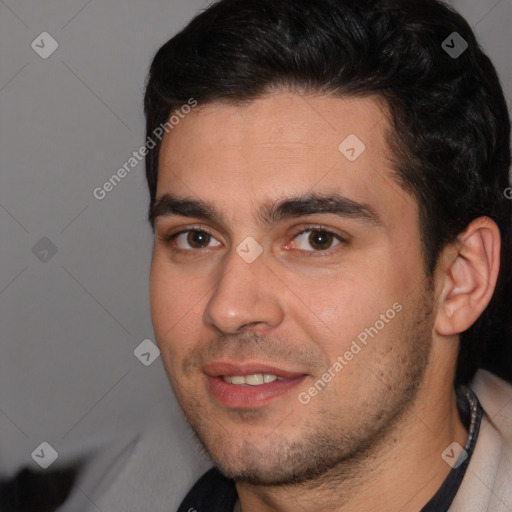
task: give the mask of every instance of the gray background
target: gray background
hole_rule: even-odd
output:
[[[201,0],[100,1],[96,0],[7,0],[0,2],[0,240],[0,475],[12,475],[20,466],[38,467],[30,455],[45,440],[60,454],[54,468],[94,449],[97,467],[77,483],[69,510],[129,511],[108,489],[112,485],[118,495],[133,492],[141,501],[131,498],[132,510],[174,510],[190,483],[208,466],[196,448],[177,407],[160,359],[145,367],[134,355],[135,348],[145,339],[154,339],[148,307],[148,276],[153,235],[146,221],[148,195],[142,162],[100,201],[92,193],[116,172],[144,142],[143,91],[147,70],[155,51],[207,3]],[[512,0],[468,0],[452,2],[473,26],[481,42],[499,70],[510,107],[512,95],[511,37]],[[30,45],[44,30],[50,33],[60,46],[51,56],[43,60]],[[138,470],[124,472],[124,481],[114,482],[128,457],[140,460]],[[41,238],[49,239],[58,252],[41,253],[49,243]]]

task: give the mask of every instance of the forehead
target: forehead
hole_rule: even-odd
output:
[[[361,203],[374,205],[376,209],[390,206],[401,207],[404,199],[409,203],[413,202],[394,180],[389,150],[386,140],[389,123],[383,103],[376,98],[342,98],[329,95],[303,95],[291,93],[277,93],[254,100],[246,105],[218,102],[197,107],[164,137],[160,151],[157,199],[167,192],[203,200],[219,206],[223,203],[237,204],[239,217],[258,198],[277,201],[285,195],[294,196],[316,191],[322,193],[334,191]]]
[[[349,135],[355,135],[366,140],[370,149],[384,149],[384,134],[388,124],[385,114],[384,103],[376,97],[364,98],[337,97],[330,95],[307,95],[281,92],[261,97],[243,105],[224,102],[216,102],[197,107],[164,137],[161,150],[165,155],[170,145],[175,159],[185,156],[190,160],[200,163],[214,156],[233,155],[251,160],[255,157],[259,160],[268,156],[275,157],[277,153],[290,158],[311,154],[327,152],[338,157],[338,145]],[[192,154],[187,150],[187,144],[209,151]]]

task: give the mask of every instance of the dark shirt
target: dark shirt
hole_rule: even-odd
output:
[[[66,501],[83,466],[84,461],[56,469],[37,471],[28,467],[21,468],[13,478],[0,478],[0,512],[55,512]]]
[[[456,462],[445,480],[436,493],[419,512],[447,512],[460,486],[472,455],[478,435],[483,411],[478,399],[471,389],[465,386],[460,386],[457,390],[457,406],[462,421],[469,433],[464,447],[467,457],[459,466]],[[201,477],[192,488],[184,499],[177,512],[232,512],[238,497],[234,481],[223,476],[216,468],[212,468]],[[459,461],[463,458],[464,452],[462,452]]]

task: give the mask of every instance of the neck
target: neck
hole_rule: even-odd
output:
[[[352,461],[344,461],[334,468],[315,479],[300,484],[275,486],[257,486],[242,482],[236,484],[242,512],[295,512],[302,509],[313,512],[329,510],[333,512],[394,512],[398,510],[403,512],[420,510],[439,489],[451,469],[440,455],[454,440],[464,447],[468,433],[460,419],[456,405],[455,391],[447,392],[446,381],[436,385],[434,380],[434,386],[423,386],[415,401],[394,428],[385,435],[377,446],[372,446],[364,456]]]

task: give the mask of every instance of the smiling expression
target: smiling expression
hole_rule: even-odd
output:
[[[233,478],[259,483],[278,483],[304,480],[338,465],[342,461],[361,457],[378,444],[409,409],[421,391],[431,347],[433,318],[431,294],[426,282],[416,200],[396,183],[386,138],[389,123],[380,102],[374,99],[309,96],[283,92],[265,96],[244,105],[217,102],[197,107],[164,138],[160,151],[157,200],[153,208],[155,239],[150,281],[151,316],[163,361],[178,400],[190,424],[219,468]],[[335,365],[361,333],[372,326],[396,303],[401,310],[340,369]],[[306,406],[297,398],[311,388],[331,368],[330,377]],[[339,145],[352,134],[365,144],[347,155]]]

